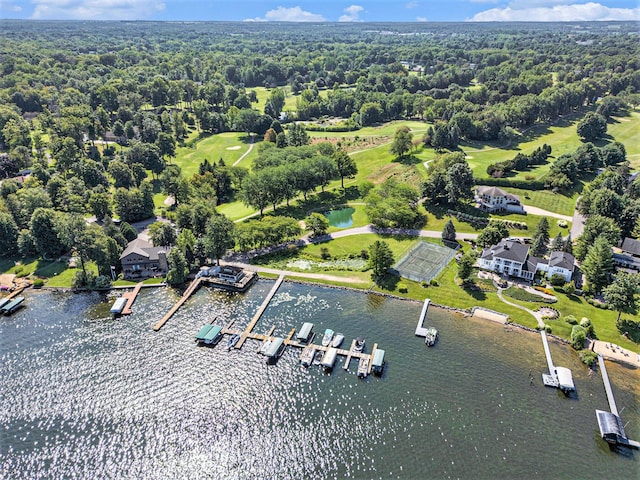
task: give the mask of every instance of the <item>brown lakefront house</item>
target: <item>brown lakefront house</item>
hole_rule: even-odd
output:
[[[126,248],[120,256],[124,279],[135,279],[166,275],[169,269],[167,259],[167,257],[170,247],[154,247],[150,242],[137,238],[128,244]]]

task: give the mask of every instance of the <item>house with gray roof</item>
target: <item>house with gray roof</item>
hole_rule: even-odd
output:
[[[481,268],[499,273],[529,280],[533,280],[535,269],[531,270],[527,263],[529,247],[516,241],[507,239],[503,239],[498,244],[483,250],[478,262]]]
[[[485,186],[478,186],[475,191],[475,196],[476,208],[488,212],[499,212],[501,211],[513,213],[525,214],[526,212],[521,204],[519,196],[511,194],[497,187]]]
[[[129,243],[120,256],[124,279],[138,279],[166,275],[169,269],[167,258],[170,247],[154,247],[153,244],[140,238],[137,238]]]
[[[575,258],[570,253],[553,251],[548,259],[528,255],[530,247],[512,239],[503,239],[498,244],[483,250],[478,262],[480,268],[532,281],[536,272],[545,272],[549,276],[556,274],[563,276],[566,282],[571,281],[575,267]]]
[[[560,275],[565,279],[565,282],[570,282],[574,273],[575,265],[575,259],[573,255],[567,252],[555,251],[550,254],[549,260],[543,259],[537,263],[536,268],[537,271],[545,271],[549,277],[555,274]]]

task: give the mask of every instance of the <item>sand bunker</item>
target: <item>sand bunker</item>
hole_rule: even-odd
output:
[[[230,146],[232,147],[227,147],[226,150],[237,150],[241,149],[241,146]]]

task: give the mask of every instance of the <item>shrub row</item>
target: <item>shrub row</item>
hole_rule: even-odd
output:
[[[527,181],[529,180],[523,180],[507,178],[486,178],[480,179],[476,178],[475,181],[477,185],[483,185],[503,187],[508,187],[532,190],[545,190],[545,184],[543,181],[535,180]]]
[[[501,224],[505,225],[508,229],[517,229],[524,230],[528,229],[528,225],[524,222],[521,222],[508,220],[475,216],[465,213],[449,209],[447,210],[448,216],[453,216],[458,220],[464,222],[469,223],[475,226],[486,226],[490,223]]]

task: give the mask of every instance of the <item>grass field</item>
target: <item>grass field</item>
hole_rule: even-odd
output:
[[[554,159],[564,154],[571,154],[583,143],[579,138],[576,131],[581,116],[572,116],[552,126],[542,125],[531,128],[516,142],[512,142],[509,147],[501,147],[490,144],[464,143],[460,146],[468,157],[468,162],[477,178],[488,178],[486,171],[487,166],[494,163],[513,159],[517,153],[530,154],[539,146],[545,143],[552,147],[552,156],[546,164],[535,167],[522,172],[516,172],[511,178],[524,180],[526,176],[532,176],[539,179],[545,176],[548,172]],[[607,138],[597,144],[601,146],[611,141],[618,141],[626,145],[628,155],[635,155],[640,154],[640,147],[636,137],[640,131],[640,112],[632,112],[629,116],[611,120],[608,125]]]
[[[248,150],[251,140],[245,133],[228,132],[209,136],[198,142],[194,148],[184,147],[177,148],[176,152],[176,156],[173,162],[180,166],[184,176],[190,177],[198,171],[199,164],[206,159],[210,162],[218,162],[221,158],[228,166],[232,165]],[[247,167],[252,163],[250,158],[243,159],[243,166]],[[254,158],[257,154],[255,147],[247,157]]]

